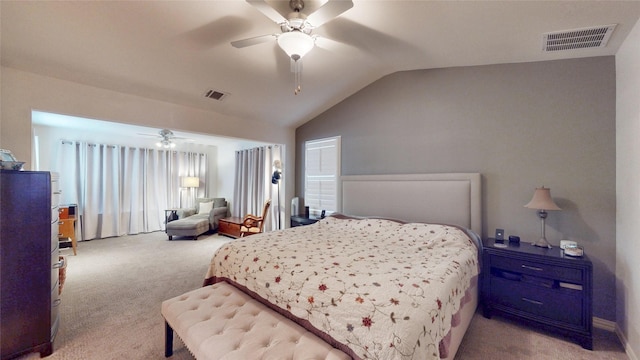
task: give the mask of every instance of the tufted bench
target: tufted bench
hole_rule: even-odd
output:
[[[239,290],[224,282],[197,289],[163,302],[161,311],[166,323],[165,356],[170,357],[173,353],[173,332],[175,331],[189,350],[198,360],[221,359],[229,360],[236,359],[351,359],[346,354],[336,349],[305,329],[268,308]]]

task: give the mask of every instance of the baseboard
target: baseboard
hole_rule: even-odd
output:
[[[639,360],[638,356],[634,353],[633,349],[629,346],[628,340],[625,336],[621,329],[616,324],[615,331],[616,334],[623,345],[624,348],[626,353],[629,358],[629,360]]]
[[[593,327],[611,332],[616,332],[617,326],[615,322],[596,317],[593,317],[592,320]]]
[[[601,329],[615,333],[623,346],[627,355],[629,356],[629,360],[640,360],[636,355],[628,344],[628,340],[623,333],[619,327],[615,322],[596,317],[593,317],[592,321],[593,327]]]

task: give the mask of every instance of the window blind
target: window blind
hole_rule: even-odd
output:
[[[324,138],[305,142],[305,205],[309,207],[313,212],[318,212],[324,209],[328,214],[337,211],[338,185],[340,173],[340,137]]]

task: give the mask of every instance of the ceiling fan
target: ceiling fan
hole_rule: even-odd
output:
[[[329,0],[317,10],[310,14],[303,13],[305,5],[303,0],[289,0],[289,6],[292,11],[286,18],[264,0],[245,0],[280,26],[281,33],[268,34],[231,42],[231,45],[237,48],[242,48],[270,41],[275,39],[280,47],[287,55],[291,59],[292,71],[295,75],[295,85],[294,94],[301,93],[301,81],[302,59],[315,45],[316,35],[312,35],[312,30],[333,19],[353,7],[353,2],[349,0]]]
[[[174,140],[181,139],[185,139],[187,138],[176,137],[172,131],[168,129],[162,129],[158,131],[158,134],[143,134],[139,133],[138,135],[147,136],[158,137],[159,139],[156,145],[163,148],[173,148],[177,145]]]

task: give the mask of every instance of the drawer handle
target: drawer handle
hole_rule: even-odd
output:
[[[53,194],[58,195],[62,194],[62,191],[60,190],[58,191],[54,191]]]
[[[53,305],[53,307],[59,306],[61,302],[61,299],[57,299],[55,300],[54,301],[52,305]]]
[[[62,268],[64,267],[64,263],[65,263],[64,259],[61,259],[61,260],[53,264],[53,267],[54,269],[58,268]]]
[[[543,304],[542,302],[526,298],[523,297],[522,300],[529,303],[542,306]]]
[[[527,265],[522,265],[521,267],[525,269],[527,269],[537,271],[543,271],[543,268],[529,266]]]

